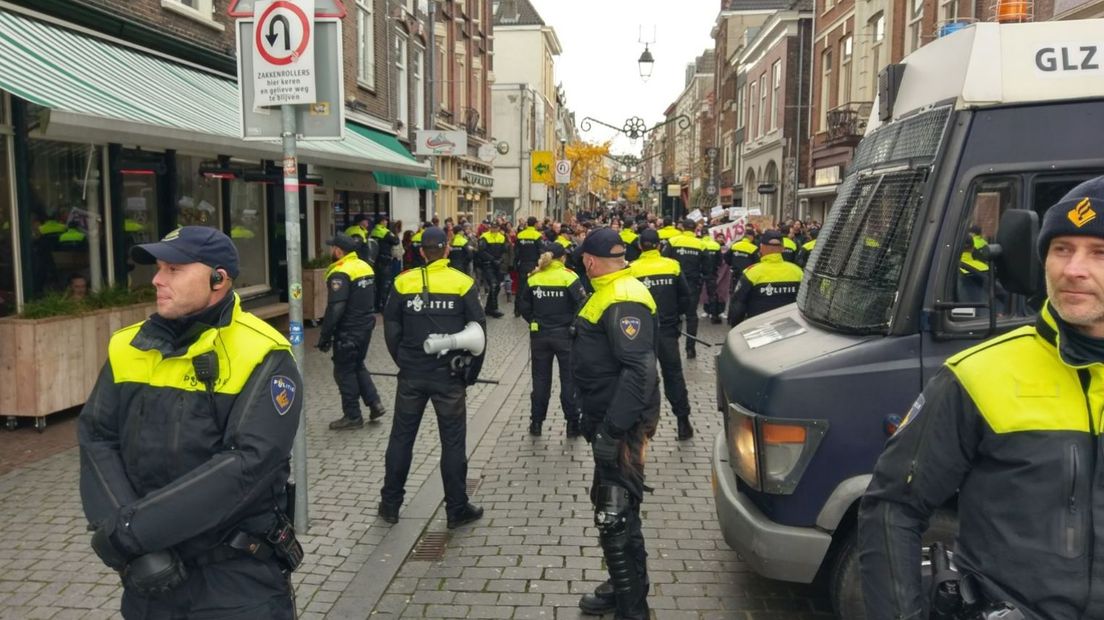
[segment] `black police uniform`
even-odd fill
[[[498,297],[503,280],[502,263],[506,250],[506,238],[504,234],[497,230],[492,229],[482,234],[479,239],[477,259],[483,275],[484,282],[489,288],[488,295],[485,306],[485,313],[492,315],[498,315]]]
[[[198,617],[268,620],[294,618],[295,608],[288,575],[301,559],[301,547],[297,559],[263,542],[270,532],[283,531],[297,547],[286,513],[290,453],[302,406],[303,384],[285,337],[262,321],[241,309],[238,296],[231,292],[220,302],[191,316],[169,321],[155,314],[143,322],[120,330],[111,337],[107,360],[77,422],[81,457],[80,492],[85,514],[94,532],[93,549],[123,576],[122,615],[127,618]],[[235,277],[238,259],[229,238],[209,253],[211,237],[222,233],[201,227],[183,227],[160,242],[132,249],[136,262],[150,263],[154,256],[172,262],[199,262],[190,257],[228,253],[233,256],[213,262]],[[157,577],[150,574],[155,568],[165,568]],[[222,281],[213,275],[212,287]]]
[[[349,253],[330,266],[326,274],[328,293],[327,307],[320,330],[319,349],[326,351],[333,347],[334,378],[341,396],[344,419],[355,423],[362,420],[360,405],[361,399],[371,410],[373,420],[383,415],[380,398],[371,376],[364,365],[376,321],[375,308],[375,281],[373,269],[354,253]]]
[[[579,411],[575,396],[575,388],[571,366],[571,326],[578,311],[586,300],[586,293],[577,275],[558,260],[553,260],[546,268],[528,277],[525,290],[519,295],[518,306],[522,316],[530,325],[532,388],[530,434],[539,435],[547,413],[551,392],[553,359],[558,361],[561,382],[560,400],[567,426],[567,435],[572,438],[580,433]]]
[[[385,479],[381,494],[380,516],[395,521],[405,493],[404,488],[411,464],[412,452],[427,401],[432,401],[436,414],[441,444],[441,469],[447,514],[450,522],[463,517],[469,507],[466,489],[466,386],[473,383],[483,363],[483,355],[472,357],[464,352],[454,351],[443,356],[426,354],[422,346],[430,334],[452,334],[462,331],[468,322],[475,321],[485,330],[485,319],[472,278],[450,267],[447,259],[441,258],[424,267],[405,271],[395,280],[394,293],[384,312],[385,337],[389,353],[399,368],[393,423],[385,459]],[[457,358],[471,360],[466,376],[459,376],[451,368]],[[444,244],[443,232],[439,243]]]
[[[471,275],[472,251],[470,247],[468,238],[461,232],[453,235],[449,250],[448,259],[451,267],[467,275]]]
[[[629,227],[623,227],[619,233],[620,237],[625,244],[626,249],[625,258],[630,263],[639,258],[642,252],[639,242],[639,235]]]
[[[758,245],[754,242],[750,236],[746,236],[730,246],[729,250],[724,256],[725,261],[730,267],[732,274],[732,285],[734,286],[741,273],[749,267],[759,261],[760,254]]]
[[[523,284],[527,276],[535,269],[544,250],[544,242],[541,232],[530,226],[518,232],[515,253],[515,258],[513,268],[517,272]],[[519,288],[519,295],[522,293]]]
[[[582,257],[583,253],[582,246],[568,242],[565,244],[557,240],[556,243],[559,243],[565,247],[566,255],[566,265],[578,275],[585,291],[589,294],[593,293],[594,289],[586,272]]]
[[[422,246],[422,236],[425,229],[423,226],[411,235],[411,265],[414,267],[421,267],[425,265],[425,260],[420,251]]]
[[[676,260],[680,263],[682,274],[688,285],[691,305],[686,309],[686,334],[697,337],[699,324],[698,309],[705,272],[704,261],[704,251],[702,241],[690,231],[684,231],[669,238],[665,256]],[[688,338],[685,345],[688,358],[694,358],[696,354],[696,344],[694,340]]]
[[[728,313],[728,323],[731,328],[747,318],[795,302],[803,271],[796,264],[784,260],[781,253],[774,253],[762,257],[759,262],[753,265],[740,274],[730,299]]]
[[[646,287],[632,276],[627,268],[592,280],[595,290],[575,321],[576,333],[572,353],[574,372],[583,411],[583,432],[595,449],[596,464],[591,499],[595,507],[595,520],[613,591],[613,597],[600,586],[596,598],[614,598],[618,619],[635,620],[648,618],[646,553],[640,519],[640,506],[644,490],[643,449],[646,439],[654,433],[659,411],[659,401],[655,352],[656,326],[655,303]],[[617,455],[612,458],[599,458],[599,448],[612,442],[614,450],[602,449],[607,457],[611,451]],[[583,248],[601,246],[601,241],[588,238]],[[604,235],[605,228],[591,233]]]
[[[398,237],[385,226],[378,223],[371,231],[370,236],[378,245],[378,249],[374,266],[376,282],[376,303],[377,311],[382,311],[390,291],[394,275],[391,267],[393,259],[393,248],[401,243]]]
[[[691,411],[681,360],[679,345],[681,320],[691,307],[689,287],[681,274],[681,268],[678,261],[660,256],[659,250],[652,249],[643,251],[640,257],[630,265],[631,274],[647,287],[655,302],[659,328],[657,336],[657,353],[664,393],[678,421],[679,439],[689,439],[693,433],[688,419]]]

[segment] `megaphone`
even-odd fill
[[[465,350],[476,356],[481,355],[485,347],[485,335],[483,330],[477,322],[468,322],[463,331],[453,334],[430,334],[425,341],[423,347],[426,354],[433,354],[444,355],[453,350]]]

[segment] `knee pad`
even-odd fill
[[[619,485],[600,484],[596,489],[595,502],[595,525],[598,530],[600,539],[604,547],[607,539],[617,538],[626,531],[630,505],[630,497],[628,491]]]

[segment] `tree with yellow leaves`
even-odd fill
[[[569,185],[570,189],[585,196],[591,193],[601,196],[609,189],[609,182],[606,176],[605,159],[609,152],[610,142],[595,144],[583,141],[577,141],[565,146],[565,158],[572,163],[571,179]]]

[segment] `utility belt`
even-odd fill
[[[285,572],[293,572],[302,564],[304,553],[301,545],[297,540],[292,522],[282,511],[276,511],[277,522],[266,534],[259,536],[238,530],[227,536],[222,543],[185,561],[186,565],[197,568],[233,559],[252,557],[263,562],[275,560]]]
[[[972,575],[959,573],[952,563],[952,554],[940,543],[935,543],[929,548],[931,568],[931,600],[929,620],[1024,620],[1025,616],[1019,609],[1007,602],[986,600],[981,594],[980,589]]]

